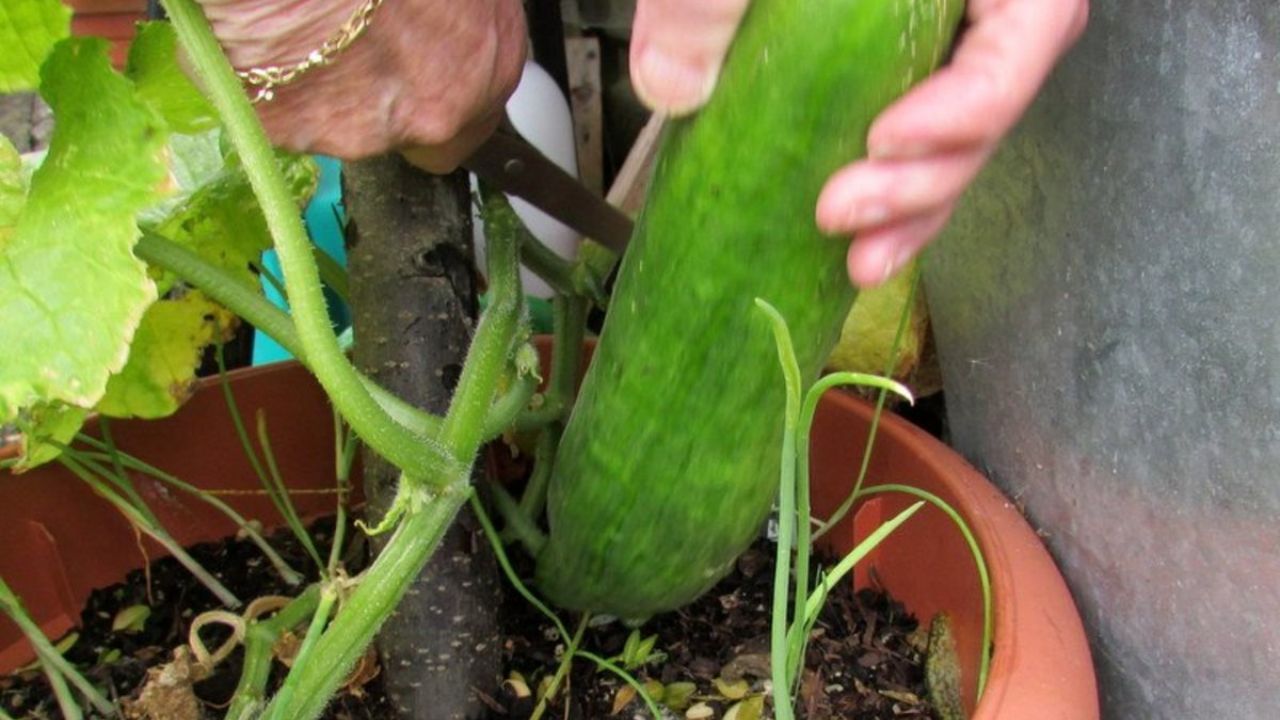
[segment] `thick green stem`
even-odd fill
[[[539,517],[543,512],[554,459],[563,427],[562,421],[567,408],[573,404],[581,369],[583,342],[588,307],[584,297],[557,297],[553,302],[553,348],[546,404],[536,412],[530,413],[517,424],[518,428],[527,431],[529,419],[537,419],[544,422],[535,452],[535,467],[520,501],[520,510],[527,518]]]
[[[51,682],[56,682],[54,678],[69,680],[89,701],[98,712],[106,716],[114,717],[116,713],[113,705],[67,661],[61,655],[26,611],[20,600],[3,579],[0,577],[0,611],[7,615],[27,638],[36,652]],[[70,704],[78,713],[78,706],[72,698]],[[59,693],[58,697],[61,706],[63,699],[63,694]],[[61,685],[65,692],[65,682]],[[64,707],[64,715],[68,709]]]
[[[265,703],[266,698],[265,691],[272,667],[274,656],[273,648],[282,633],[299,625],[314,613],[320,597],[319,585],[312,584],[302,593],[269,619],[253,621],[246,630],[243,665],[240,679],[225,716],[226,720],[241,720],[247,717],[256,717],[255,709],[260,709]]]
[[[356,590],[315,646],[314,658],[308,666],[297,668],[296,691],[287,704],[274,700],[267,710],[277,716],[294,720],[311,720],[319,716],[358,658],[362,656],[378,629],[391,613],[438,544],[460,508],[472,495],[468,470],[455,475],[442,492],[430,493],[424,489],[415,501],[419,506],[407,513],[391,539],[368,570],[364,573]]]
[[[519,274],[519,258],[513,225],[518,226],[519,220],[502,194],[486,191],[484,207],[487,236],[488,274],[491,290],[491,304],[480,320],[439,437],[446,447],[452,448],[458,457],[472,457],[484,439],[485,419],[494,397],[494,390],[511,353],[513,336],[518,326],[523,303]]]
[[[331,584],[327,584],[320,590],[320,596],[302,643],[294,660],[294,667],[306,667],[314,655],[315,649],[337,601],[337,591]],[[296,693],[300,674],[291,673],[278,693],[279,703],[276,708],[288,705],[291,697]],[[288,716],[282,716],[277,712],[265,716],[264,720],[287,720]]]
[[[529,480],[520,499],[519,513],[526,518],[540,517],[545,509],[547,493],[554,466],[555,455],[562,432],[561,424],[557,422],[544,427],[535,447],[534,464]]]
[[[171,553],[174,558],[185,567],[222,603],[228,607],[235,608],[242,604],[238,598],[193,558],[161,526],[152,524],[146,516],[126,499],[117,494],[90,471],[88,467],[70,453],[64,452],[57,459],[74,474],[88,484],[94,492],[117,508],[129,521]]]
[[[312,369],[337,409],[368,445],[415,478],[433,478],[437,483],[455,475],[466,464],[435,442],[415,435],[395,421],[375,402],[342,351],[331,326],[310,241],[275,159],[270,145],[240,83],[226,59],[195,0],[163,0],[176,33],[213,106],[218,110],[227,134],[243,160],[245,172],[258,199],[281,261],[299,341]]]
[[[133,251],[141,259],[175,274],[227,308],[273,339],[306,366],[310,366],[290,316],[267,300],[257,288],[247,286],[216,266],[209,263],[190,250],[158,234],[144,231]],[[438,436],[441,419],[407,403],[361,374],[360,381],[386,413],[414,434],[424,437]]]

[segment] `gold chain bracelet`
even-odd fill
[[[257,91],[251,102],[255,104],[274,99],[276,89],[294,82],[297,78],[313,68],[329,65],[338,55],[358,39],[370,25],[373,15],[385,0],[365,0],[338,30],[317,49],[312,51],[302,60],[290,66],[276,66],[256,67],[236,73],[248,86],[256,87]]]

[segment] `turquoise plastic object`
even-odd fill
[[[320,168],[320,175],[317,190],[304,212],[304,224],[313,242],[340,265],[346,267],[346,258],[343,229],[346,222],[341,190],[341,161],[325,156],[314,156]],[[266,334],[258,332],[254,336],[252,364],[259,365],[293,359],[292,355]],[[350,311],[344,302],[327,287],[325,293],[331,320],[339,334],[350,328]],[[265,296],[277,306],[288,311],[288,303],[272,282],[263,277],[261,281]],[[263,269],[277,278],[283,277],[278,257],[274,250],[268,250],[263,257]]]

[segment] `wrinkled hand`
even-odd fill
[[[432,172],[450,172],[497,127],[506,101],[520,79],[526,53],[525,26],[521,0],[389,0],[379,8],[364,35],[337,57],[333,64],[312,70],[256,107],[272,142],[295,151],[320,153],[353,160],[398,149],[414,163]],[[236,69],[296,63],[334,34],[363,0],[199,0],[218,38]]]
[[[828,181],[817,202],[816,222],[824,232],[856,235],[848,254],[848,275],[856,285],[868,287],[882,283],[911,260],[944,226],[961,194],[1028,106],[1056,62],[1081,34],[1087,20],[1088,0],[968,0],[968,27],[959,39],[952,61],[887,109],[872,124],[867,138],[868,158],[841,169]],[[749,0],[639,0],[632,37],[631,72],[638,95],[652,108],[676,115],[694,110],[710,96],[724,55]]]

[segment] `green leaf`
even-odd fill
[[[20,212],[25,203],[26,185],[24,181],[21,156],[5,136],[0,135],[0,252],[4,251],[8,238],[12,235]]]
[[[141,632],[145,627],[146,621],[151,613],[151,608],[144,604],[135,604],[120,610],[113,618],[111,627],[112,632],[135,633]]]
[[[260,207],[247,178],[236,159],[232,156],[223,170],[192,192],[174,208],[169,216],[153,226],[157,233],[190,248],[208,261],[236,275],[245,283],[256,287],[259,281],[250,268],[271,245],[272,240]],[[313,194],[318,180],[318,167],[309,157],[282,155],[278,158],[300,209]]]
[[[664,704],[674,710],[682,710],[688,707],[690,701],[697,689],[696,685],[691,682],[674,682],[665,686],[664,697]]]
[[[0,93],[27,91],[38,87],[40,67],[56,43],[70,34],[71,10],[58,0],[5,0],[0,5],[0,47],[5,48],[0,54]]]
[[[164,141],[163,126],[153,112],[135,99],[129,82],[110,68],[104,39],[77,38],[60,41],[42,69],[42,92],[55,114],[55,130],[46,159],[32,176],[28,197],[0,257],[0,343],[7,355],[0,369],[0,422],[13,421],[23,410],[42,403],[62,402],[85,409],[93,407],[104,392],[109,375],[123,367],[133,333],[157,292],[144,264],[131,254],[138,234],[134,215],[154,200],[165,171],[158,155]]]
[[[176,37],[172,27],[167,22],[150,22],[142,24],[129,50],[126,73],[134,82],[140,99],[155,109],[175,132],[189,134],[202,132],[218,127],[218,118],[212,106],[184,72],[178,63]]]
[[[49,403],[40,403],[26,411],[18,424],[22,437],[19,462],[15,468],[15,472],[23,472],[53,460],[59,456],[63,446],[68,445],[79,431],[91,410],[57,402]]]
[[[724,720],[759,720],[763,717],[764,703],[764,697],[761,695],[756,695],[737,703],[729,708],[724,715]]]
[[[222,133],[220,128],[193,134],[175,134],[170,136],[164,155],[168,170],[168,177],[165,183],[163,198],[139,213],[137,219],[139,227],[151,230],[166,219],[199,188],[216,178],[224,170],[225,162],[220,140]]]
[[[175,299],[167,299],[154,303],[147,311],[131,345],[129,360],[121,372],[111,377],[98,408],[102,413],[114,417],[158,418],[172,414],[190,397],[196,382],[195,374],[205,347],[214,342],[226,342],[237,320],[233,314],[198,291],[190,291]]]

